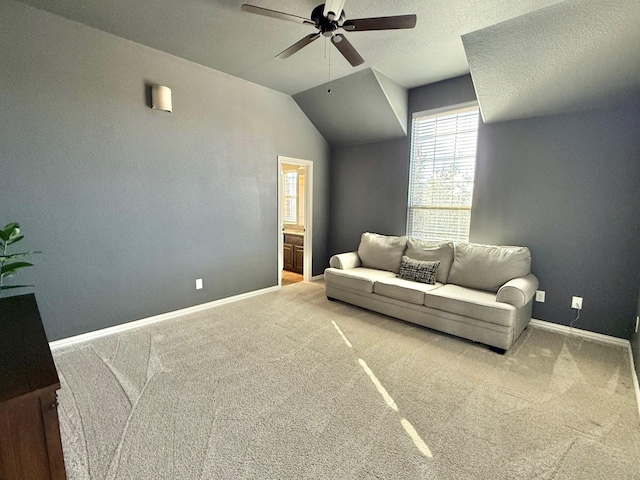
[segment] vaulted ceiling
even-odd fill
[[[310,26],[243,12],[243,2],[308,18],[320,0],[56,0],[19,0],[25,3],[101,30],[293,96],[331,144],[356,143],[406,134],[405,110],[397,107],[404,90],[471,72],[484,120],[497,121],[579,108],[605,95],[640,91],[640,0],[362,0],[347,0],[344,8],[347,19],[398,15],[416,13],[418,22],[414,29],[358,32],[343,32],[366,62],[354,69],[324,37],[284,60],[274,56],[316,29]],[[326,83],[341,86],[328,98]],[[379,116],[377,128],[370,120]],[[369,122],[368,133],[362,130]],[[389,126],[381,132],[381,124]]]
[[[460,75],[469,72],[461,37],[465,34],[558,2],[558,0],[393,0],[347,0],[344,8],[347,19],[416,13],[418,25],[410,30],[356,32],[343,32],[366,61],[362,66],[354,68],[323,38],[285,60],[274,58],[277,54],[305,36],[316,31],[313,27],[243,12],[240,5],[247,3],[308,18],[320,0],[108,0],[21,0],[25,3],[64,17],[291,95],[304,91],[335,79],[372,67],[404,87],[409,88]]]
[[[462,38],[483,118],[486,123],[595,107],[613,98],[619,100],[627,96],[640,94],[640,0],[567,0],[562,2],[462,36]]]

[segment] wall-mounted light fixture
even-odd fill
[[[171,89],[166,86],[154,84],[155,85],[151,85],[151,108],[169,112],[173,111],[172,110],[172,106]]]

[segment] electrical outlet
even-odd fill
[[[196,290],[198,290],[203,288],[203,281],[200,277],[200,279],[196,279]]]
[[[581,310],[582,309],[582,305],[583,299],[582,297],[573,296],[572,298],[571,307],[573,309]]]
[[[638,329],[640,321],[640,316],[637,316],[636,318],[635,331],[637,334],[638,330]]]
[[[545,291],[539,290],[537,290],[536,293],[535,298],[536,302],[544,303],[545,301]]]

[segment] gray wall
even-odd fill
[[[532,268],[546,293],[546,304],[534,304],[533,318],[569,325],[575,316],[569,305],[572,295],[584,296],[584,310],[575,327],[624,338],[630,338],[635,316],[640,274],[640,250],[636,247],[640,230],[640,198],[636,193],[640,179],[640,101],[587,112],[548,116],[480,126],[477,167],[470,240],[478,243],[527,245],[534,255]],[[362,231],[366,230],[389,234],[405,234],[409,153],[409,138],[401,141],[337,149],[332,154],[332,215],[340,211],[343,218],[351,217],[353,221],[332,221],[330,253],[356,248]],[[469,75],[410,90],[409,113],[473,100],[475,96]],[[378,209],[378,215],[368,215],[368,222],[361,221],[370,203]],[[352,179],[359,168],[368,180]]]
[[[44,251],[33,260],[37,265],[15,278],[36,284],[35,291],[49,338],[53,340],[276,285],[277,285],[277,155],[314,160],[314,274],[322,273],[327,255],[329,175],[329,147],[291,97],[17,3],[1,0],[0,9],[0,224],[19,220],[27,236],[23,246]],[[174,112],[170,114],[150,109],[145,102],[145,82],[157,82],[172,87]],[[195,291],[195,278],[204,278],[204,290]]]
[[[531,248],[533,258],[532,269],[540,281],[540,289],[546,290],[546,303],[534,303],[533,317],[568,325],[576,316],[570,305],[573,294],[584,298],[582,315],[574,325],[579,328],[629,339],[635,319],[637,292],[640,282],[640,252],[637,239],[640,235],[640,198],[636,192],[640,180],[640,102],[587,112],[557,115],[485,125],[479,138],[478,159],[470,240],[481,243],[522,244]]]
[[[334,148],[332,152],[331,183],[331,231],[329,245],[330,252],[336,253],[356,250],[362,232],[369,231],[391,235],[403,234],[406,227],[406,216],[408,185],[408,165],[409,146],[405,138],[393,140],[347,147]]]

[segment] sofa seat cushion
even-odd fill
[[[397,277],[395,278],[383,279],[375,282],[373,292],[379,295],[399,300],[418,305],[423,305],[424,302],[425,292],[431,291],[442,286],[440,283],[430,284],[421,283]]]
[[[428,292],[424,295],[424,305],[428,307],[504,326],[512,326],[516,316],[516,309],[511,305],[505,303],[497,302],[495,293],[486,292],[450,284],[448,284]]]
[[[373,293],[374,283],[377,281],[395,277],[395,273],[387,271],[360,267],[343,270],[334,268],[327,268],[324,275],[325,283],[340,287],[345,288],[364,293]]]

